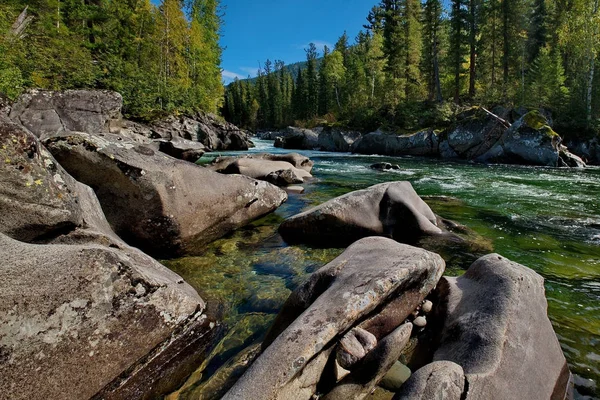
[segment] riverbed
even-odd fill
[[[195,287],[210,306],[210,312],[223,320],[226,334],[209,359],[188,381],[182,390],[169,398],[212,398],[217,396],[219,386],[227,385],[222,379],[244,364],[239,355],[252,350],[249,346],[257,344],[288,295],[309,274],[339,255],[344,249],[314,249],[303,246],[288,246],[277,233],[278,224],[286,218],[337,196],[382,182],[408,180],[438,215],[465,225],[492,241],[495,252],[533,269],[545,278],[548,313],[575,378],[578,399],[600,399],[600,167],[583,170],[463,163],[411,157],[382,157],[311,151],[297,151],[315,162],[313,181],[305,184],[306,193],[290,195],[289,201],[274,213],[206,247],[204,255],[163,262]],[[257,147],[248,152],[288,153],[272,146],[273,142],[256,140]],[[384,173],[368,168],[375,162],[389,162],[400,166],[399,170]],[[450,265],[446,272],[449,276],[460,274],[468,265]],[[201,162],[208,162],[218,154],[212,153],[204,156]],[[228,152],[221,155],[236,155],[246,152]]]

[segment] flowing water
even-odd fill
[[[289,201],[271,215],[208,246],[204,255],[165,262],[167,266],[183,276],[212,305],[212,311],[224,321],[228,333],[214,351],[213,356],[190,379],[184,388],[169,398],[212,398],[225,384],[224,379],[243,363],[238,358],[235,362],[227,361],[244,350],[249,354],[256,349],[248,346],[259,341],[288,295],[310,273],[339,255],[344,249],[317,249],[286,245],[277,233],[277,226],[283,219],[342,194],[387,181],[408,180],[438,215],[463,224],[492,241],[495,251],[540,273],[545,279],[549,315],[575,378],[578,399],[600,398],[600,168],[577,170],[497,165],[481,165],[408,157],[385,157],[309,151],[298,151],[315,161],[314,181],[305,184],[305,194],[290,196]],[[401,166],[400,171],[380,172],[368,168],[375,162],[389,162]],[[253,152],[284,153],[269,142],[259,140]],[[215,154],[204,156],[204,162],[212,159]],[[452,267],[447,274],[461,273]]]

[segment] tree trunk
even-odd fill
[[[509,41],[509,11],[510,11],[507,0],[503,0],[502,3],[503,25],[503,56],[502,60],[503,64],[503,96],[506,101],[508,97],[509,69],[510,44]]]
[[[587,127],[590,128],[592,121],[592,110],[593,90],[595,69],[595,65],[596,57],[593,47],[597,40],[598,33],[598,29],[597,25],[594,20],[594,19],[598,11],[599,0],[595,0],[593,12],[591,17],[593,26],[591,35],[592,35],[589,52],[590,52],[590,68],[588,77],[586,99],[586,108],[587,106],[586,115]]]
[[[476,70],[476,32],[477,28],[476,21],[476,0],[470,0],[470,32],[469,36],[470,52],[470,69],[469,92],[469,96],[472,100],[475,96]]]
[[[433,64],[434,70],[434,80],[436,100],[438,103],[442,103],[443,99],[441,90],[441,86],[439,70],[438,53],[437,44],[438,46],[437,39],[437,31],[434,35],[434,42],[433,46],[434,51],[433,60],[434,66]]]

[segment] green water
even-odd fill
[[[406,157],[396,158],[307,151],[300,151],[315,162],[314,181],[305,185],[306,191],[303,195],[291,195],[289,201],[273,214],[208,246],[204,256],[168,261],[166,265],[180,274],[211,304],[211,310],[224,320],[229,333],[210,360],[189,380],[179,398],[210,398],[214,393],[215,382],[206,381],[231,358],[261,338],[279,308],[293,289],[310,273],[339,255],[343,249],[315,249],[286,245],[276,232],[278,224],[287,217],[337,196],[386,181],[408,180],[437,214],[465,225],[492,241],[494,251],[535,270],[545,277],[550,318],[575,377],[578,398],[600,398],[600,169],[572,170],[511,166],[489,166]],[[384,161],[399,164],[402,169],[392,172],[378,172],[368,168],[371,164]],[[251,152],[283,152],[272,147],[269,142],[257,141],[257,148]]]

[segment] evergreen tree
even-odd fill
[[[450,37],[449,62],[454,78],[453,96],[456,103],[460,101],[461,94],[463,87],[463,83],[464,65],[467,51],[466,49],[468,25],[468,20],[466,8],[466,0],[451,0],[452,7],[450,21]]]
[[[427,0],[424,7],[423,40],[424,40],[423,53],[423,64],[422,69],[427,83],[429,100],[434,100],[441,103],[443,100],[441,88],[439,60],[440,58],[440,36],[442,33],[442,5],[440,0]]]
[[[306,111],[307,118],[312,118],[318,116],[318,107],[319,103],[318,96],[319,89],[317,65],[318,53],[314,43],[310,43],[309,48],[305,50],[307,58],[306,81],[307,96]]]

